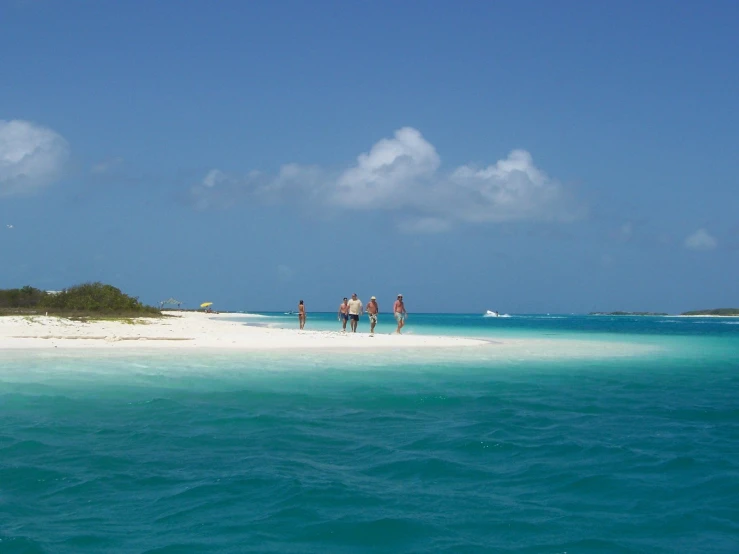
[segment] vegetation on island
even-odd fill
[[[739,308],[720,308],[716,309],[700,310],[685,312],[680,315],[689,316],[698,316],[702,315],[719,316],[739,316]]]
[[[46,313],[65,316],[87,317],[158,317],[162,315],[159,309],[144,304],[136,297],[129,296],[117,288],[111,285],[96,282],[78,285],[59,291],[45,291],[29,286],[18,289],[0,289],[0,315],[42,315]]]
[[[667,313],[655,312],[635,312],[617,311],[612,312],[592,312],[588,315],[595,315],[618,316],[664,316],[668,315]]]
[[[720,308],[718,309],[714,309],[690,311],[682,313],[679,315],[688,316],[739,316],[739,309],[735,308]],[[612,312],[590,312],[589,315],[612,316],[667,316],[667,313],[655,312],[637,312],[616,311]]]

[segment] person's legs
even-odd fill
[[[397,313],[395,313],[395,317],[397,322],[396,334],[400,334],[400,332],[402,324],[402,319],[401,314]]]
[[[344,314],[342,314],[342,328],[343,332],[346,332],[346,327],[348,319],[348,316]]]
[[[371,325],[370,334],[374,334],[374,332],[377,320],[377,316],[371,316],[370,319]]]
[[[352,315],[354,314],[350,315],[351,321],[351,328],[352,332],[356,332],[357,327],[358,323],[358,315]]]

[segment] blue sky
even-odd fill
[[[52,290],[93,279],[111,283],[151,304],[174,295],[192,307],[208,299],[224,310],[284,310],[304,299],[309,310],[331,310],[353,290],[387,305],[401,291],[411,311],[583,312],[614,309],[671,311],[738,305],[739,212],[736,152],[739,147],[739,42],[734,26],[739,13],[737,2],[419,2],[65,2],[9,0],[0,9],[0,288],[30,285]]]

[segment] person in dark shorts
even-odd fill
[[[338,319],[342,322],[343,332],[346,332],[346,328],[347,322],[349,318],[349,311],[348,300],[345,296],[342,303],[339,308],[338,315]]]
[[[360,316],[363,312],[363,303],[358,298],[356,293],[354,293],[348,303],[349,308],[348,312],[352,332],[356,332],[359,319]]]

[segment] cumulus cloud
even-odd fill
[[[419,131],[411,128],[403,128],[395,132],[394,138],[381,140],[373,146],[371,150],[358,156],[356,165],[345,171],[339,176],[331,199],[336,203],[352,208],[362,209],[375,208],[400,208],[414,205],[418,200],[414,195],[423,192],[423,186],[429,183],[440,164],[440,159],[434,147],[424,139]]]
[[[190,191],[191,199],[197,209],[204,209],[216,207],[225,207],[234,203],[237,198],[233,190],[238,179],[234,176],[229,175],[218,169],[210,169],[200,182],[192,186]]]
[[[275,176],[255,170],[245,175],[236,175],[224,172],[219,169],[210,169],[201,181],[190,187],[190,200],[196,208],[201,209],[228,207],[243,199],[248,199],[268,204],[295,200],[301,196],[308,199],[322,195],[325,172],[318,167],[293,164],[283,165]]]
[[[575,201],[561,183],[550,177],[535,165],[531,154],[524,150],[514,150],[505,158],[487,166],[464,165],[448,171],[441,170],[441,159],[434,146],[416,129],[406,127],[397,130],[391,138],[380,139],[368,152],[360,154],[353,165],[341,172],[333,173],[316,166],[285,165],[273,176],[253,172],[241,178],[227,176],[215,168],[191,191],[199,206],[215,205],[213,201],[221,195],[230,198],[241,195],[275,201],[294,199],[311,200],[320,206],[339,207],[350,210],[372,210],[401,211],[408,216],[399,226],[406,232],[443,232],[457,223],[473,223],[523,221],[572,221],[585,215],[584,207]]]
[[[716,249],[718,245],[717,241],[706,229],[701,228],[686,238],[684,244],[686,248],[699,251],[707,251]]]
[[[453,206],[454,214],[460,220],[473,222],[534,221],[572,221],[584,215],[582,209],[573,202],[560,183],[552,179],[534,165],[532,156],[524,150],[514,150],[504,159],[491,166],[480,168],[468,165],[461,166],[453,172],[448,183],[442,181],[438,186],[441,190],[439,196],[443,201],[437,205],[448,209]]]
[[[23,120],[0,121],[0,195],[7,195],[29,193],[51,184],[59,178],[69,155],[69,147],[67,141],[53,130]]]
[[[202,185],[207,188],[213,188],[218,184],[223,182],[227,180],[227,176],[221,171],[217,169],[213,169],[207,173],[202,182]]]

